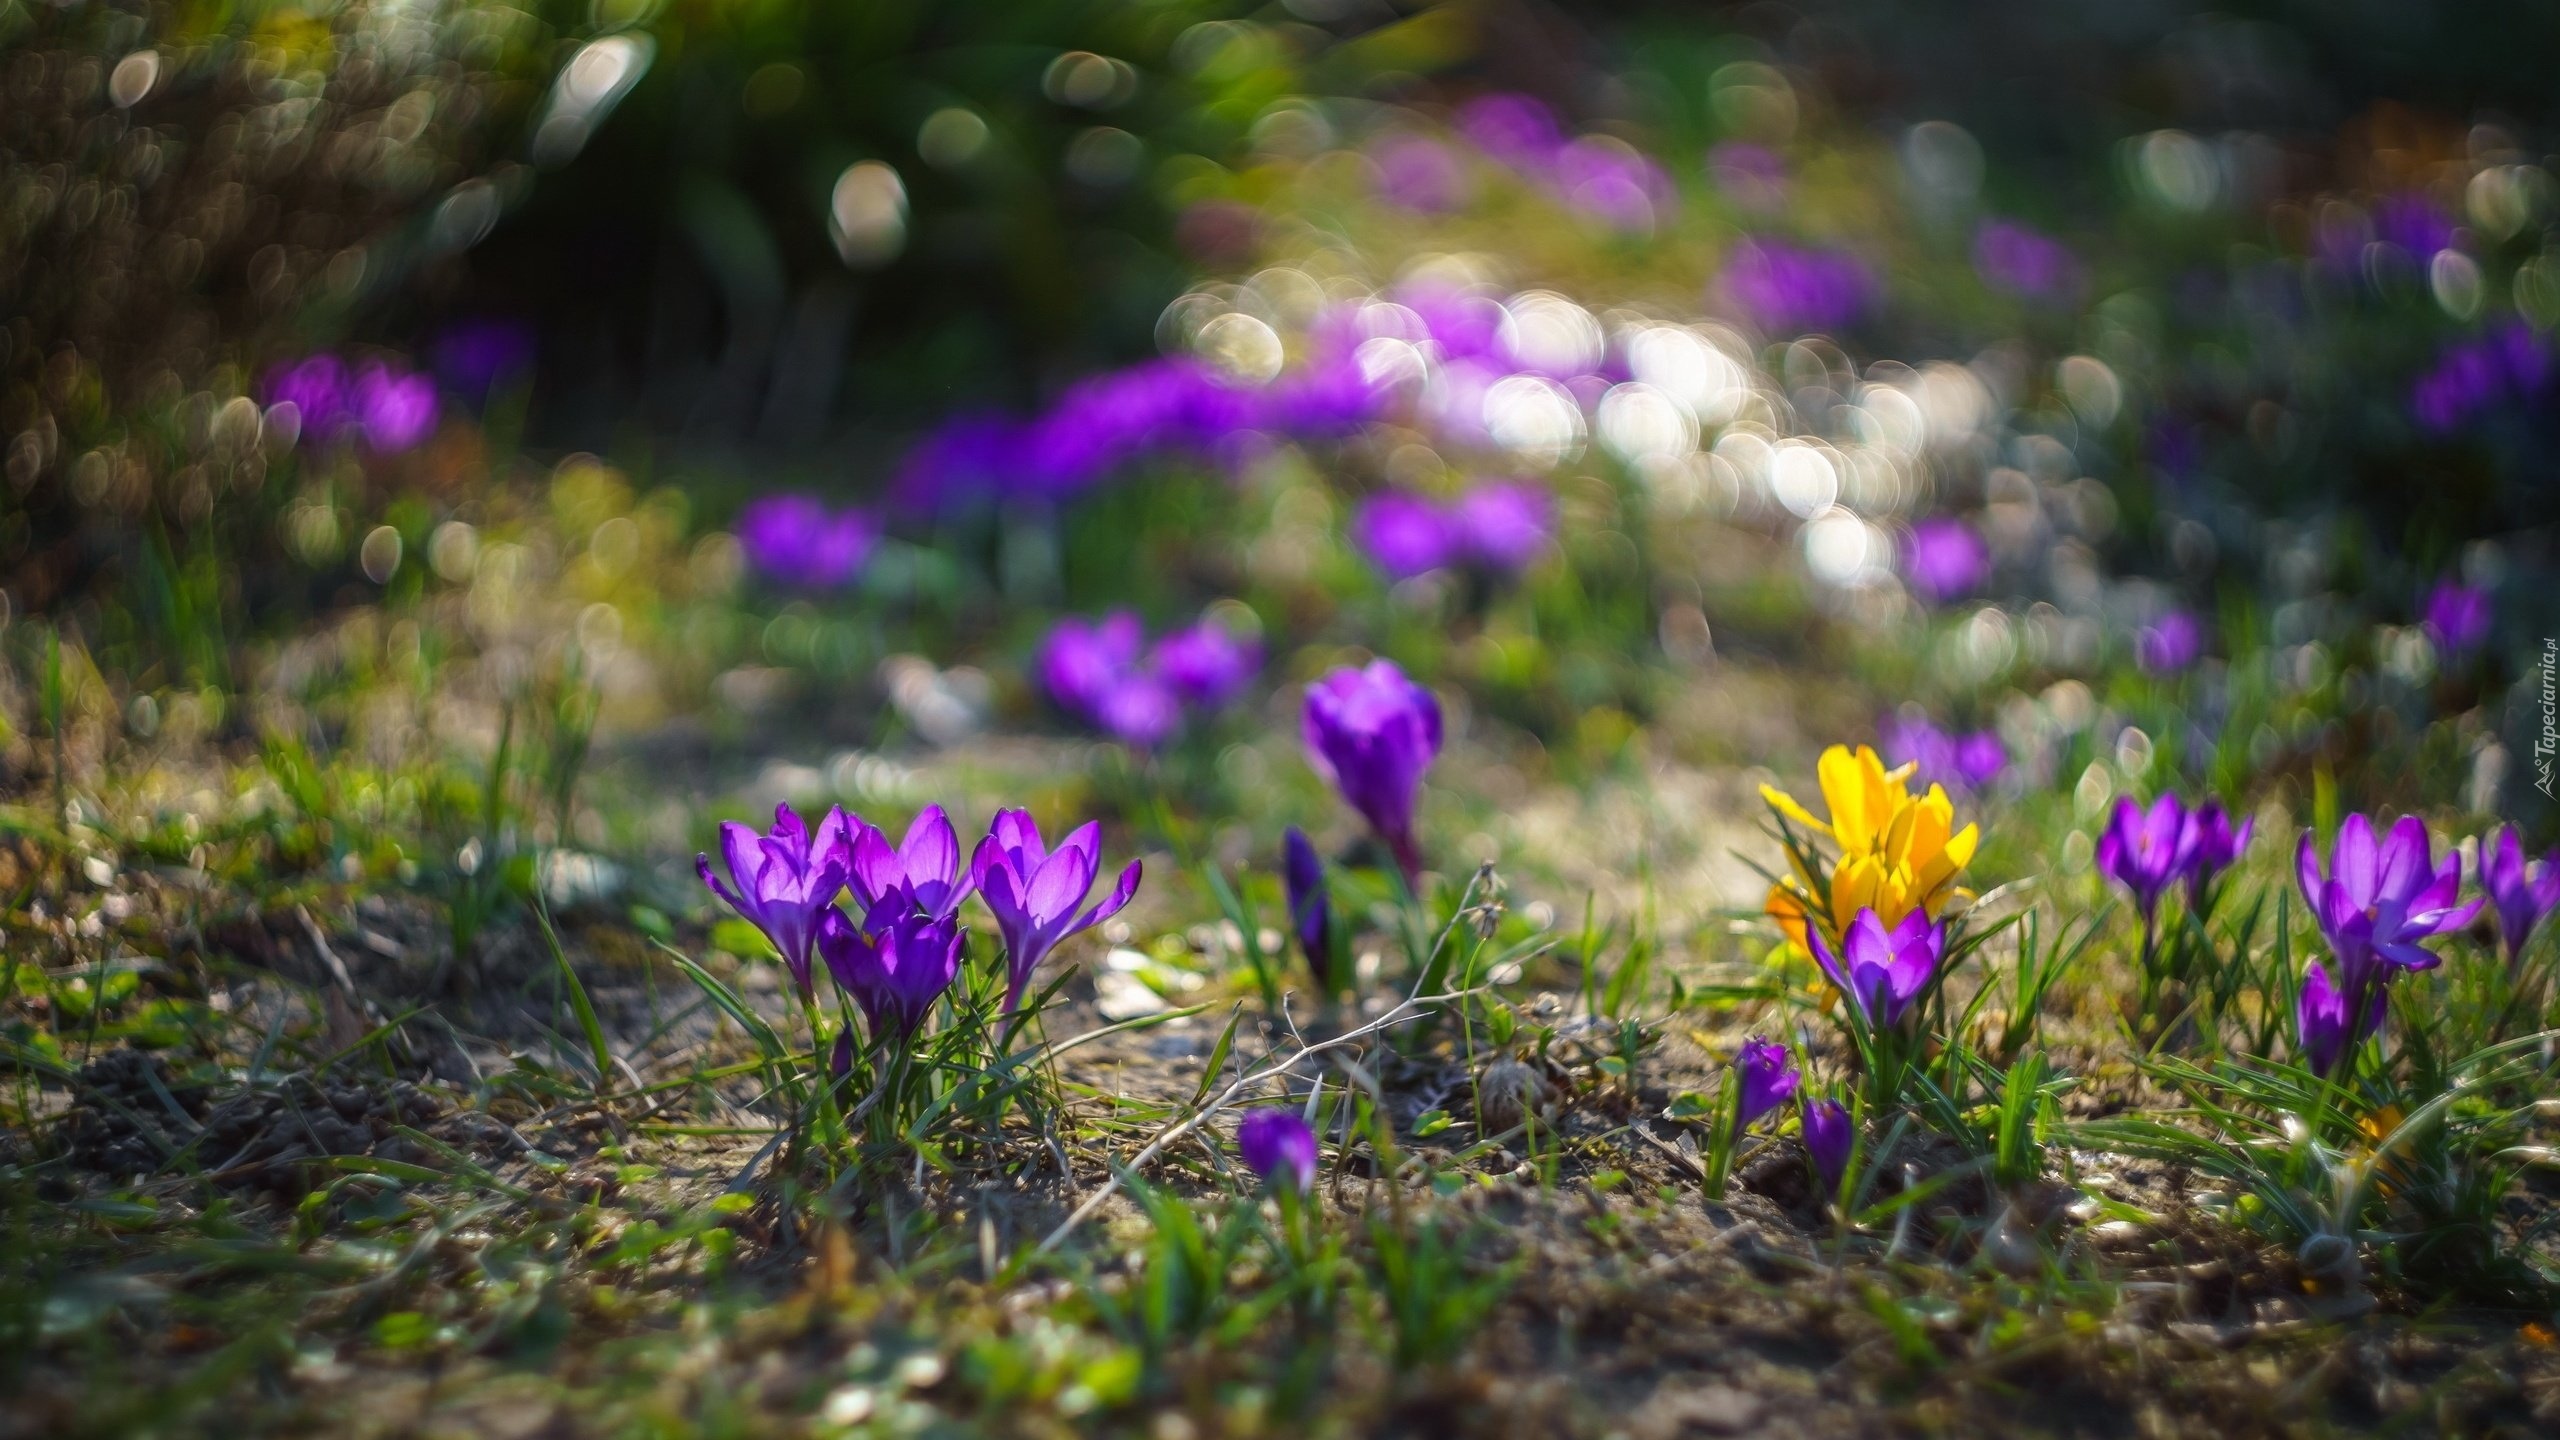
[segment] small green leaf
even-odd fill
[[[1427,1138],[1447,1130],[1453,1125],[1454,1121],[1444,1109],[1435,1108],[1418,1116],[1411,1131],[1416,1138]]]

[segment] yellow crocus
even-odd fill
[[[1973,856],[1980,836],[1973,824],[1955,831],[1952,803],[1942,786],[1932,784],[1923,795],[1909,793],[1913,764],[1887,770],[1871,747],[1834,746],[1821,755],[1816,771],[1829,819],[1817,818],[1787,793],[1762,785],[1763,800],[1795,826],[1832,840],[1841,851],[1831,870],[1824,909],[1828,934],[1838,935],[1861,909],[1873,908],[1888,926],[1920,907],[1934,917],[1957,892],[1953,882]],[[1815,880],[1799,866],[1793,878],[1771,887],[1765,909],[1796,944],[1803,945]]]

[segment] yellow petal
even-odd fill
[[[1826,837],[1832,834],[1831,828],[1808,812],[1791,796],[1764,783],[1759,788],[1761,796],[1769,806],[1790,821]]]
[[[1808,914],[1803,897],[1785,884],[1771,885],[1764,904],[1765,911],[1780,927],[1790,941],[1801,948],[1807,948],[1806,933]]]
[[[1863,747],[1854,754],[1837,744],[1824,751],[1817,764],[1817,776],[1832,818],[1832,833],[1847,854],[1871,851],[1882,816],[1881,767],[1870,750]]]

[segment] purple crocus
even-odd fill
[[[2370,1030],[2354,1022],[2347,996],[2334,985],[2325,967],[2315,960],[2306,966],[2297,997],[2297,1046],[2312,1073],[2325,1077],[2330,1074],[2355,1042],[2361,1041]],[[2379,1008],[2369,1004],[2367,1009],[2378,1020]],[[2379,1001],[2382,991],[2375,989],[2372,997]]]
[[[1474,98],[1459,107],[1455,118],[1459,132],[1484,153],[1515,167],[1532,168],[1543,166],[1563,142],[1553,111],[1542,101],[1518,93],[1497,93]]]
[[[1181,725],[1180,699],[1162,677],[1144,670],[1133,670],[1114,677],[1100,696],[1091,718],[1100,728],[1124,744],[1140,750],[1151,750],[1171,736]]]
[[[1516,572],[1526,568],[1550,542],[1554,526],[1553,502],[1544,489],[1524,482],[1492,482],[1479,485],[1459,498],[1448,514],[1448,521],[1467,554],[1478,563],[1495,571]]]
[[[1308,688],[1302,714],[1302,734],[1312,765],[1370,825],[1390,849],[1409,880],[1420,875],[1421,857],[1412,829],[1423,774],[1440,751],[1443,738],[1442,713],[1436,697],[1383,657],[1362,668],[1340,667]]]
[[[1549,188],[1572,209],[1613,229],[1634,234],[1647,232],[1676,212],[1677,195],[1668,175],[1648,156],[1612,136],[1586,136],[1559,147],[1548,160],[1546,179]]]
[[[2439,647],[2452,654],[2462,654],[2476,649],[2487,639],[2492,623],[2492,606],[2487,590],[2448,579],[2439,582],[2427,596],[2423,623]]]
[[[1861,909],[1844,932],[1840,955],[1833,954],[1819,926],[1807,927],[1806,938],[1817,962],[1870,1026],[1890,1027],[1900,1023],[1937,974],[1945,953],[1946,929],[1917,907],[1890,930],[1872,908]]]
[[[1801,1083],[1801,1072],[1791,1062],[1786,1045],[1755,1036],[1746,1039],[1735,1062],[1738,1090],[1735,1127],[1737,1133],[1793,1096]]]
[[[2355,812],[2342,825],[2324,877],[2311,833],[2305,831],[2297,851],[2297,877],[2305,900],[2338,962],[2334,981],[2352,1009],[2380,1005],[2379,994],[2397,972],[2433,969],[2442,961],[2418,942],[2468,925],[2485,900],[2458,906],[2462,864],[2458,852],[2449,851],[2440,867],[2433,860],[2432,843],[2422,821],[2406,815],[2394,824],[2387,839],[2378,843],[2370,819]]]
[[[1991,557],[1984,542],[1971,526],[1956,518],[1943,516],[1924,519],[1914,524],[1903,545],[1903,569],[1911,588],[1928,602],[1939,603],[1974,592],[1990,577]]]
[[[2526,861],[2518,831],[2507,825],[2481,859],[2482,883],[2495,909],[2511,972],[2518,968],[2533,932],[2560,904],[2560,851],[2551,852],[2537,862]]]
[[[1379,194],[1389,202],[1409,210],[1428,213],[1446,212],[1463,204],[1468,193],[1467,176],[1458,158],[1447,145],[1425,136],[1398,133],[1372,144],[1367,155],[1376,168]]]
[[[783,492],[758,498],[741,511],[734,529],[747,560],[757,572],[782,585],[815,590],[840,587],[857,575],[879,540],[878,525],[859,509],[832,510],[816,496]]]
[[[1978,790],[1996,781],[2008,766],[2007,748],[1995,730],[1953,735],[1923,718],[1896,715],[1880,726],[1880,749],[1893,764],[1916,763],[1920,778],[1943,783],[1954,789]]]
[[[2382,197],[2373,207],[2374,232],[2381,240],[2405,250],[2423,261],[2455,242],[2454,222],[2424,196],[2410,192]]]
[[[1062,941],[1118,914],[1133,899],[1142,875],[1141,862],[1131,861],[1106,899],[1078,913],[1088,896],[1099,869],[1099,823],[1088,822],[1071,832],[1054,851],[1048,849],[1038,825],[1025,810],[1001,810],[971,859],[971,881],[994,916],[1007,949],[1008,985],[1004,1010],[1016,1010],[1035,970]]]
[[[1319,990],[1328,996],[1338,993],[1347,976],[1334,934],[1330,900],[1323,861],[1302,830],[1292,825],[1284,834],[1284,877],[1291,927]]]
[[[349,412],[348,378],[344,364],[334,355],[322,353],[279,366],[269,372],[265,386],[269,404],[293,404],[302,434],[331,439],[345,425]]]
[[[1239,1154],[1248,1168],[1272,1186],[1292,1188],[1301,1195],[1312,1189],[1321,1163],[1316,1135],[1306,1121],[1296,1112],[1277,1107],[1255,1110],[1238,1125],[1236,1141]]]
[[[1450,564],[1461,551],[1463,539],[1447,513],[1427,498],[1387,491],[1367,498],[1358,508],[1351,525],[1353,539],[1362,552],[1391,579],[1402,580]]]
[[[867,917],[864,927],[875,931],[901,913],[920,913],[936,920],[950,920],[974,888],[974,877],[963,871],[956,832],[942,805],[928,805],[913,820],[895,850],[880,829],[859,823],[854,837],[848,881]]]
[[[2144,671],[2155,674],[2167,674],[2187,669],[2199,659],[2203,650],[2205,637],[2202,625],[2190,612],[2171,609],[2137,634],[2134,647],[2136,664]]]
[[[1726,300],[1767,331],[1780,332],[1839,329],[1857,320],[1872,301],[1875,285],[1865,266],[1847,253],[1801,247],[1767,238],[1744,243],[1728,256],[1720,282]]]
[[[811,994],[811,948],[823,915],[834,912],[834,901],[847,882],[853,867],[853,821],[839,808],[831,808],[813,836],[798,815],[784,803],[777,806],[772,831],[760,836],[745,824],[729,821],[720,825],[721,846],[732,883],[724,884],[713,871],[708,854],[697,855],[697,872],[710,889],[766,935],[784,961],[804,998]]]
[[[536,350],[532,328],[519,321],[491,316],[459,322],[447,328],[434,341],[431,352],[436,372],[453,391],[477,401],[531,373]]]
[[[2200,914],[2206,909],[2205,900],[2215,881],[2245,851],[2254,829],[2254,816],[2234,828],[2229,814],[2219,799],[2208,798],[2189,813],[2181,846],[2186,852],[2185,877],[2190,909]]]
[[[2146,937],[2150,935],[2160,897],[2188,872],[2190,818],[2182,801],[2174,793],[2163,793],[2145,810],[2129,796],[2119,797],[2095,849],[2098,870],[2130,891],[2142,915]]]
[[[1160,638],[1151,649],[1150,660],[1152,671],[1187,702],[1213,708],[1226,704],[1250,682],[1260,667],[1263,656],[1259,640],[1206,618]]]
[[[368,447],[380,454],[399,454],[415,447],[435,431],[440,405],[430,378],[378,362],[368,365],[355,376],[347,395],[354,424]]]
[[[831,974],[862,1009],[873,1041],[907,1038],[919,1028],[957,976],[966,934],[965,927],[909,911],[867,930],[854,924],[842,911],[829,906],[816,933],[817,947]]]
[[[1848,1163],[1855,1139],[1851,1115],[1847,1107],[1836,1099],[1805,1102],[1801,1108],[1802,1139],[1825,1192],[1835,1192]]]
[[[1097,622],[1073,616],[1059,618],[1042,644],[1036,664],[1045,689],[1062,708],[1089,720],[1099,713],[1103,700],[1118,680],[1137,666],[1144,643],[1143,627],[1135,614],[1124,610],[1110,613]]]
[[[1995,288],[2031,300],[2051,303],[2069,301],[2078,294],[2082,283],[2080,262],[2068,247],[2048,235],[2012,221],[1990,219],[1978,229],[1973,249],[1974,266],[1985,282]]]

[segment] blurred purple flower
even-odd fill
[[[349,381],[345,366],[336,356],[323,353],[273,368],[267,376],[266,389],[268,404],[291,403],[298,413],[301,433],[318,438],[331,438],[346,424],[350,413]]]
[[[1000,415],[968,414],[950,418],[908,452],[889,490],[894,504],[910,513],[937,513],[955,508],[958,504],[995,495],[1014,481],[1022,466],[1022,426]]]
[[[1420,318],[1445,360],[1491,359],[1506,367],[1512,358],[1505,338],[1510,319],[1504,307],[1492,297],[1437,283],[1424,282],[1401,286],[1393,298]]]
[[[1926,719],[1913,715],[1896,715],[1880,726],[1880,747],[1891,764],[1916,762],[1918,778],[1965,790],[1980,790],[1997,780],[2008,767],[2007,749],[1995,731],[1982,731],[1959,735],[1944,731]]]
[[[1978,229],[1973,249],[1974,266],[1987,284],[2014,295],[2043,302],[2064,302],[2075,298],[2082,286],[2081,264],[2071,250],[2058,240],[2022,224],[2003,220],[1988,220]]]
[[[772,829],[761,837],[747,825],[731,820],[720,825],[720,841],[731,882],[724,884],[713,871],[708,854],[697,854],[697,872],[707,887],[766,935],[780,955],[804,998],[811,992],[811,948],[823,914],[834,912],[834,899],[843,889],[852,870],[853,822],[840,808],[831,808],[813,837],[803,821],[787,804],[777,805]]]
[[[1320,992],[1329,997],[1338,993],[1348,975],[1333,934],[1330,899],[1323,861],[1301,829],[1291,825],[1284,834],[1284,878],[1292,929]]]
[[[1361,502],[1351,524],[1353,540],[1361,551],[1391,579],[1402,580],[1452,563],[1459,555],[1464,538],[1445,511],[1428,499],[1393,491],[1378,493]]]
[[[1302,736],[1312,765],[1370,825],[1391,850],[1408,880],[1420,874],[1421,856],[1412,828],[1422,777],[1442,746],[1442,714],[1436,698],[1387,659],[1376,659],[1364,668],[1342,667],[1308,687],[1302,717]]]
[[[1091,719],[1107,733],[1124,744],[1144,751],[1156,747],[1181,727],[1182,715],[1179,698],[1162,678],[1145,670],[1133,670],[1114,677],[1100,697]]]
[[[846,584],[858,574],[880,539],[876,522],[859,508],[831,510],[817,497],[796,492],[762,496],[743,509],[734,528],[748,562],[756,571],[779,584],[806,589],[832,589]]]
[[[1457,109],[1457,131],[1484,153],[1515,167],[1532,168],[1543,166],[1563,142],[1553,111],[1544,103],[1527,95],[1506,92],[1487,95],[1467,101]]]
[[[1987,546],[1971,526],[1957,518],[1940,516],[1916,521],[1902,546],[1905,576],[1911,586],[1926,602],[1939,603],[1972,593],[1988,579],[1992,562]]]
[[[957,833],[942,805],[932,804],[914,817],[903,839],[894,850],[880,828],[860,823],[854,837],[849,883],[865,913],[864,928],[874,931],[901,914],[919,913],[936,920],[950,920],[973,889],[974,881],[962,869]]]
[[[371,449],[382,454],[399,454],[415,447],[435,431],[440,408],[435,388],[430,378],[377,362],[368,365],[357,374],[348,392],[349,408],[356,426]]]
[[[1846,1107],[1835,1099],[1805,1102],[1801,1108],[1802,1139],[1825,1192],[1836,1192],[1854,1146],[1855,1138],[1851,1115]]]
[[[2452,654],[2465,654],[2480,647],[2489,636],[2494,615],[2488,591],[2448,579],[2439,582],[2430,592],[2425,603],[2423,623],[2439,647]]]
[[[2422,195],[2406,192],[2380,198],[2373,207],[2373,229],[2379,239],[2402,249],[2423,261],[2453,244],[2456,233],[2454,222]]]
[[[1569,207],[1624,232],[1646,232],[1677,212],[1677,194],[1668,176],[1654,160],[1614,137],[1587,136],[1560,147],[1549,160],[1548,184]]]
[[[2161,615],[2153,624],[2142,629],[2136,636],[2134,650],[2136,664],[2144,671],[2155,674],[2173,673],[2189,668],[2201,657],[2206,639],[2202,624],[2191,613],[2181,610],[2171,610]]]
[[[854,924],[841,910],[830,907],[822,917],[816,938],[817,947],[835,981],[861,1006],[873,1042],[911,1037],[957,977],[967,930],[947,919],[936,919],[910,911],[869,930]],[[845,1070],[850,1068],[850,1053],[845,1054]]]
[[[1368,156],[1377,169],[1380,194],[1391,203],[1417,212],[1436,213],[1455,209],[1467,199],[1467,176],[1457,155],[1445,143],[1420,135],[1398,134],[1385,137],[1369,147]]]
[[[436,372],[452,390],[477,401],[503,386],[516,383],[531,372],[536,351],[533,328],[520,321],[495,316],[462,321],[446,328],[432,344],[431,353]]]
[[[1714,146],[1707,154],[1707,166],[1712,183],[1739,208],[1756,213],[1771,213],[1784,207],[1789,173],[1783,157],[1767,147],[1743,141],[1725,141]]]
[[[2560,905],[2560,851],[2549,852],[2538,862],[2527,863],[2517,829],[2511,825],[2502,828],[2494,844],[2483,846],[2481,883],[2494,906],[2511,973],[2519,970],[2526,945],[2537,927]]]
[[[1554,525],[1553,502],[1544,488],[1525,482],[1492,482],[1480,484],[1459,498],[1451,511],[1448,521],[1467,553],[1478,562],[1497,571],[1517,572],[1534,560],[1552,538]]]
[[[2435,363],[2412,384],[2410,412],[2422,427],[2439,432],[2452,431],[2475,415],[2512,399],[2528,400],[2539,394],[2550,381],[2554,362],[2544,341],[2523,321],[2511,321],[2484,335],[2453,343],[2440,352]]]
[[[1259,639],[1238,634],[1212,619],[1204,618],[1159,639],[1151,651],[1151,669],[1183,699],[1193,704],[1215,708],[1233,698],[1254,676],[1263,661]]]
[[[1005,1011],[1016,1010],[1035,970],[1062,941],[1116,915],[1132,900],[1142,877],[1141,863],[1133,860],[1121,874],[1109,896],[1079,914],[1099,869],[1099,825],[1090,821],[1071,832],[1054,851],[1048,849],[1038,826],[1025,810],[1001,810],[971,859],[971,879],[996,920],[1006,946],[1008,982]]]
[[[1844,252],[1800,247],[1775,239],[1763,238],[1743,243],[1727,255],[1721,282],[1726,299],[1762,328],[1776,332],[1837,329],[1853,323],[1870,304],[1876,291],[1871,275],[1859,261]]]
[[[1937,973],[1946,945],[1945,928],[1916,907],[1890,930],[1872,908],[1861,909],[1843,934],[1840,954],[1834,956],[1819,926],[1807,927],[1806,938],[1817,962],[1870,1026],[1891,1028],[1902,1020]]]
[[[1042,644],[1036,664],[1046,691],[1060,707],[1089,721],[1099,716],[1104,698],[1120,679],[1137,668],[1144,641],[1141,623],[1133,612],[1122,610],[1109,613],[1096,623],[1074,615],[1058,618]]]
[[[1801,1073],[1791,1062],[1786,1045],[1754,1036],[1745,1041],[1734,1064],[1739,1087],[1734,1126],[1737,1133],[1793,1096],[1801,1081]]]
[[[1313,1188],[1321,1160],[1316,1135],[1304,1119],[1293,1111],[1274,1107],[1255,1110],[1238,1125],[1236,1144],[1240,1155],[1247,1167],[1273,1187],[1293,1189],[1302,1195]]]

